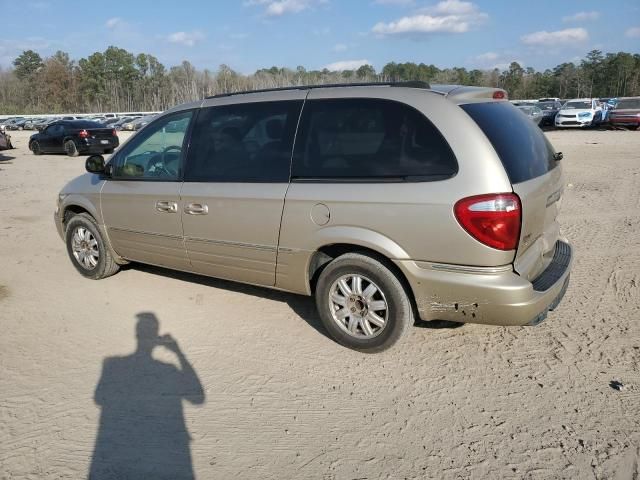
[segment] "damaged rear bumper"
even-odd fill
[[[530,281],[514,272],[511,265],[499,267],[471,267],[411,261],[395,261],[396,265],[402,270],[409,282],[412,289],[420,317],[424,320],[446,320],[458,322],[512,326],[529,325],[536,325],[546,318],[548,311],[552,310],[560,303],[568,286],[573,257],[573,253],[569,244],[558,240],[553,259],[548,267],[534,280]]]

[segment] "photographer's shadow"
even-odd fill
[[[185,424],[182,401],[198,404],[204,403],[205,397],[202,386],[194,370],[170,334],[159,337],[159,322],[153,313],[142,313],[137,315],[137,350],[128,356],[105,358],[103,365],[102,374],[95,392],[95,402],[102,408],[99,428],[89,474],[89,479],[138,479],[142,478],[165,479],[194,479],[190,447],[190,437]],[[159,345],[175,353],[181,368],[152,358],[152,353]]]

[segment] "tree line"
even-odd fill
[[[284,86],[352,82],[421,80],[433,83],[471,85],[505,88],[512,99],[551,97],[566,98],[640,96],[640,55],[622,52],[605,54],[598,50],[590,51],[579,63],[567,62],[541,72],[513,61],[506,70],[469,70],[458,67],[441,69],[431,64],[419,63],[388,63],[378,72],[370,64],[351,71],[308,70],[301,65],[295,69],[275,67],[260,69],[249,75],[240,74],[224,64],[215,71],[197,69],[189,62],[168,68],[152,55],[143,53],[136,55],[121,48],[111,46],[75,62],[67,53],[59,51],[46,59],[33,50],[25,51],[13,61],[13,68],[0,71],[0,114],[131,111],[162,111],[174,105],[221,93]]]

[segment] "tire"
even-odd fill
[[[120,268],[114,259],[106,245],[95,220],[89,214],[83,213],[73,216],[67,223],[65,233],[65,241],[69,257],[74,266],[84,277],[96,280],[108,277],[116,273]]]
[[[78,150],[73,140],[68,140],[64,142],[64,149],[67,155],[71,157],[75,157],[78,156]]]
[[[330,336],[343,346],[366,353],[374,353],[386,350],[406,336],[414,322],[412,306],[406,291],[399,279],[384,263],[367,255],[355,253],[348,253],[337,258],[327,265],[319,276],[315,294],[316,304],[321,319]],[[342,282],[346,282],[347,292],[344,288]],[[356,277],[360,277],[358,288]]]
[[[40,146],[38,141],[33,141],[30,146],[30,148],[34,154],[35,155],[41,155],[42,153]]]

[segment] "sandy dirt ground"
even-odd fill
[[[87,281],[74,270],[51,221],[57,193],[69,179],[83,172],[85,157],[33,156],[27,149],[28,132],[14,132],[16,150],[0,152],[0,479],[85,479],[92,468],[98,478],[188,478],[193,472],[198,479],[259,478],[375,479],[380,478],[502,478],[639,479],[640,447],[640,131],[555,131],[547,134],[557,149],[563,151],[566,186],[561,217],[564,232],[575,247],[576,259],[570,287],[562,305],[541,326],[514,328],[467,325],[457,328],[416,327],[403,345],[379,355],[363,355],[338,346],[323,333],[312,299],[144,266],[133,266],[104,281]],[[136,328],[145,339],[152,335],[157,321],[160,335],[171,334],[157,344],[136,340]],[[135,473],[127,477],[117,465],[131,467]]]

